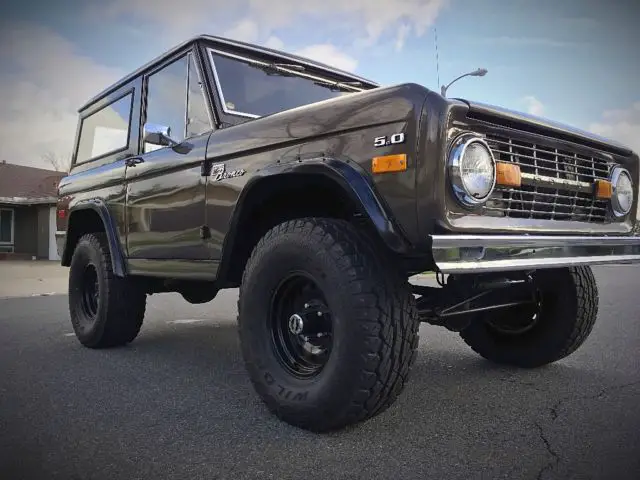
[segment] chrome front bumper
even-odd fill
[[[543,236],[533,235],[453,235],[431,235],[432,253],[436,266],[444,273],[495,272],[586,265],[629,264],[640,263],[640,237]]]

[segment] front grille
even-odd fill
[[[596,179],[609,179],[610,165],[606,160],[592,156],[588,156],[491,133],[485,137],[497,161],[511,162],[520,166],[521,172],[526,179],[520,187],[514,188],[497,187],[485,207],[485,214],[493,216],[530,219],[605,223],[609,221],[608,201],[598,200],[594,195],[593,186]]]

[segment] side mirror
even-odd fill
[[[173,146],[177,144],[170,136],[171,132],[170,127],[149,123],[144,125],[143,138],[144,142],[162,147]]]

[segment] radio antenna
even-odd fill
[[[437,28],[434,24],[435,45],[436,62],[437,74],[437,85],[439,89],[440,87],[440,81],[439,62],[439,58],[438,41]]]

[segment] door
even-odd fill
[[[146,80],[144,109],[142,117],[144,123],[141,155],[127,160],[126,174],[127,188],[126,205],[128,234],[127,243],[128,257],[136,259],[158,259],[201,260],[208,259],[209,254],[202,236],[202,228],[205,222],[205,179],[202,175],[202,166],[205,159],[207,141],[212,129],[193,54],[189,52],[172,61],[149,75]]]

